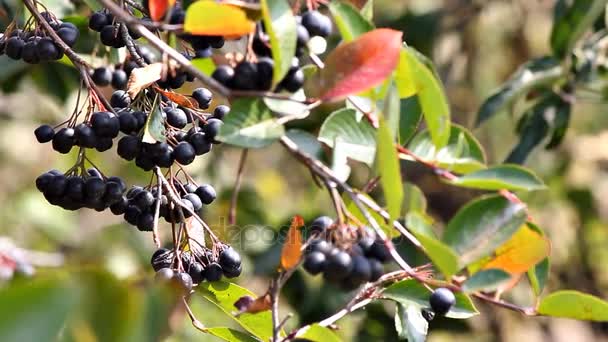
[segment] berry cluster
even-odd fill
[[[73,128],[68,126],[61,128],[55,132],[55,128],[45,124],[38,127],[34,133],[38,142],[43,143],[52,141],[52,145],[54,150],[60,153],[65,154],[69,153],[74,146],[89,148],[94,148],[101,152],[108,150],[113,146],[113,138],[118,136],[120,128],[120,123],[118,117],[114,114],[110,112],[93,112],[89,121],[80,123]]]
[[[32,64],[49,61],[58,60],[62,58],[64,52],[58,44],[45,34],[42,29],[38,28],[34,30],[26,30],[16,29],[4,35],[0,40],[0,54],[4,53],[13,60],[22,60],[27,63]],[[79,32],[76,26],[69,22],[62,22],[54,17],[50,12],[41,12],[42,15],[65,44],[71,47],[75,44],[79,36]]]
[[[208,184],[197,186],[191,183],[182,184],[175,180],[174,186],[182,204],[190,210],[183,210],[169,201],[170,196],[165,190],[159,196],[157,188],[148,189],[140,186],[132,186],[122,198],[109,207],[114,215],[124,215],[125,221],[132,225],[137,227],[140,231],[152,231],[154,224],[154,218],[157,201],[160,201],[159,208],[159,216],[164,218],[166,222],[175,223],[182,223],[181,218],[181,214],[185,218],[191,217],[193,213],[201,212],[203,205],[209,205],[215,200],[216,196],[215,188]]]
[[[50,204],[59,206],[67,210],[76,210],[82,208],[90,208],[99,211],[103,211],[121,200],[126,189],[125,183],[121,178],[114,176],[106,178],[96,168],[89,168],[85,174],[80,174],[70,171],[65,174],[57,170],[52,170],[42,174],[36,180],[36,186],[38,190],[42,192],[47,200]]]
[[[377,239],[374,233],[368,230],[358,231],[355,241],[341,241],[334,239],[333,243],[325,239],[324,236],[329,236],[339,228],[328,216],[322,216],[312,221],[310,231],[317,235],[310,243],[306,249],[303,266],[306,271],[314,276],[323,272],[324,279],[345,289],[352,289],[364,283],[377,280],[384,274],[383,263],[387,263],[390,259],[390,254],[381,240]],[[333,234],[336,238],[338,234]]]
[[[213,144],[218,144],[216,137],[222,125],[224,116],[229,112],[230,108],[224,105],[217,106],[212,114],[205,116],[187,108],[180,107],[168,101],[161,114],[165,123],[167,141],[151,144],[143,142],[140,132],[146,115],[138,111],[133,112],[126,107],[130,105],[130,99],[125,92],[120,90],[113,93],[111,105],[121,108],[118,118],[121,131],[127,135],[119,139],[117,153],[125,160],[135,160],[136,165],[145,170],[151,170],[154,166],[169,167],[175,162],[184,165],[192,164],[196,157],[208,153],[211,149]],[[212,93],[204,87],[193,90],[192,97],[198,104],[199,108],[204,109],[208,108],[212,99]],[[191,127],[186,131],[185,129],[189,123]]]
[[[117,22],[112,14],[104,10],[93,13],[89,19],[89,28],[100,33],[100,39],[101,43],[107,46],[115,48],[123,48],[126,44],[121,32],[121,27],[122,23]],[[135,40],[140,38],[136,31],[128,30],[128,34],[130,38]]]
[[[180,252],[179,260],[173,250],[161,248],[154,252],[151,259],[152,268],[157,272],[157,277],[163,280],[178,279],[188,291],[191,290],[193,284],[198,284],[204,281],[219,281],[223,276],[227,278],[234,278],[239,276],[242,272],[241,257],[238,252],[231,247],[222,244],[220,253],[214,253],[212,249],[204,248],[196,253],[189,251]],[[180,272],[180,268],[185,272]]]

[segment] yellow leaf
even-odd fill
[[[539,232],[533,229],[526,223],[505,243],[496,250],[493,257],[486,259],[479,269],[487,269],[494,268],[501,269],[513,275],[521,274],[527,271],[550,254],[550,241]]]
[[[188,8],[185,19],[184,26],[184,31],[191,34],[198,35],[215,35],[229,37],[237,37],[248,34],[254,31],[255,27],[255,23],[248,18],[245,10],[236,6],[224,3],[217,3],[213,1],[196,1]]]
[[[141,68],[134,68],[129,78],[127,86],[127,92],[131,99],[134,99],[140,91],[146,88],[155,82],[161,79],[162,75],[163,65],[162,63],[154,63]]]
[[[300,259],[301,255],[302,239],[301,234],[299,228],[303,226],[304,222],[302,216],[296,215],[293,219],[287,235],[287,239],[284,243],[281,255],[280,269],[284,270],[288,270],[296,266]]]

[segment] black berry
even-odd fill
[[[445,315],[452,307],[455,303],[456,299],[452,291],[446,288],[437,288],[431,295],[429,301],[430,305],[432,309],[436,315]]]

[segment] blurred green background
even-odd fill
[[[0,273],[0,336],[2,341],[31,341],[36,332],[58,323],[52,320],[67,311],[70,324],[62,328],[60,339],[78,341],[150,341],[162,336],[170,341],[212,341],[217,339],[194,330],[182,309],[173,307],[151,287],[153,273],[148,260],[154,250],[151,234],[140,232],[109,213],[90,211],[67,212],[47,204],[34,185],[35,177],[52,168],[67,170],[76,159],[74,154],[64,156],[53,153],[49,145],[36,144],[32,132],[39,123],[60,123],[74,108],[78,75],[64,64],[28,65],[0,57],[0,62],[0,219],[0,253],[14,253],[36,264],[34,278]],[[549,53],[549,39],[554,1],[376,0],[374,9],[376,26],[403,29],[405,40],[434,60],[449,96],[454,121],[471,128],[479,104],[524,61]],[[552,267],[547,290],[576,289],[604,298],[608,297],[608,128],[603,97],[577,95],[570,128],[561,147],[554,151],[535,150],[526,163],[550,186],[548,190],[524,196],[538,225],[546,231],[552,242]],[[250,151],[238,204],[237,227],[226,227],[226,218],[241,150],[222,145],[187,168],[198,181],[212,183],[221,195],[202,217],[245,256],[243,274],[236,282],[259,294],[264,292],[279,260],[280,247],[271,235],[287,227],[292,215],[299,214],[310,220],[320,214],[333,214],[327,193],[315,185],[308,172],[277,144],[261,150]],[[430,324],[429,341],[608,341],[608,324],[548,318],[526,318],[516,313],[478,303],[481,315],[467,321],[437,320]],[[287,324],[287,329],[325,318],[343,306],[352,296],[298,270],[285,289],[281,299],[282,315],[291,312],[295,315]],[[393,322],[394,304],[374,304],[341,320],[339,334],[348,341],[397,340]],[[476,193],[450,187],[439,182],[433,174],[412,164],[403,163],[404,177],[422,188],[429,203],[429,211],[441,224]],[[503,112],[473,132],[485,148],[491,163],[501,162],[516,142],[514,130],[517,119]],[[124,176],[129,185],[148,183],[149,176],[110,152],[94,154],[94,160],[105,174]],[[223,313],[195,293],[190,299],[196,316],[207,326],[238,326]],[[529,289],[524,281],[506,297],[523,305],[533,304]],[[71,12],[72,3],[56,0],[47,4],[60,16]],[[363,184],[370,171],[355,164],[352,183]],[[34,316],[14,315],[10,305],[36,307]],[[317,127],[326,113],[320,111],[299,126]],[[0,25],[5,27],[15,14],[0,12]],[[95,37],[84,35],[79,44],[90,44]],[[6,335],[21,329],[31,335]],[[7,1],[9,10],[17,2]],[[407,246],[400,246],[408,256]]]

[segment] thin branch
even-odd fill
[[[239,191],[242,183],[242,178],[244,171],[244,167],[247,159],[248,153],[248,149],[243,149],[240,159],[234,186],[230,204],[228,223],[230,225],[236,224],[237,207],[237,203]]]
[[[280,282],[280,275],[273,279],[268,293],[269,293],[271,301],[271,310],[273,330],[273,335],[272,342],[278,342],[279,333],[281,329],[279,319],[279,294],[281,289]]]
[[[207,329],[205,327],[195,316],[188,304],[184,296],[182,299],[184,306],[193,326],[200,331],[204,333],[208,333]]]
[[[143,67],[147,65],[144,60],[139,53],[133,40],[129,34],[127,27],[121,23],[120,28],[122,38],[131,57],[139,67]]]

